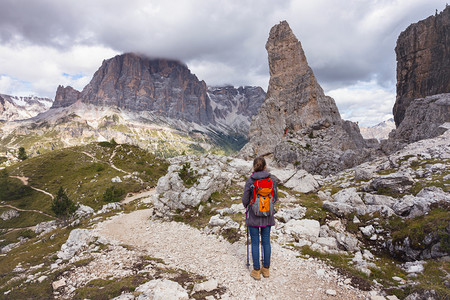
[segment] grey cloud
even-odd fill
[[[233,84],[252,84],[251,79],[268,77],[267,56],[264,48],[270,28],[280,21],[286,19],[301,42],[312,68],[325,90],[353,84],[358,81],[376,80],[381,86],[391,86],[395,79],[395,42],[398,34],[410,24],[433,14],[435,9],[443,10],[446,1],[434,0],[420,2],[394,1],[297,1],[293,0],[273,1],[268,0],[226,1],[194,0],[189,1],[135,0],[122,1],[118,0],[76,1],[50,0],[1,0],[0,5],[0,43],[5,44],[17,44],[22,43],[60,48],[69,48],[77,44],[95,45],[99,44],[119,52],[138,52],[154,57],[163,57],[177,59],[187,63],[194,62],[198,65],[226,65],[231,71],[222,75],[223,81]],[[210,70],[204,74],[216,73],[214,81],[220,81],[222,70]]]

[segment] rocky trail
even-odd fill
[[[182,223],[151,220],[152,209],[145,209],[126,214],[117,215],[108,220],[97,225],[95,229],[96,234],[101,237],[135,247],[153,257],[163,259],[168,265],[205,276],[208,280],[215,279],[219,285],[227,290],[221,299],[358,299],[367,297],[367,292],[360,291],[349,285],[350,280],[341,276],[334,270],[317,260],[300,258],[298,252],[283,248],[272,238],[272,265],[270,278],[263,278],[257,282],[249,276],[249,271],[245,265],[246,261],[246,249],[245,238],[233,244],[216,235],[207,235],[199,230]]]

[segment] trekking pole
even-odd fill
[[[248,226],[246,226],[247,236],[247,261],[246,265],[249,270],[250,265],[249,262],[249,231]],[[247,207],[245,217],[245,222],[247,218],[248,209]]]
[[[262,236],[261,238],[261,265],[264,266],[264,253],[262,241]]]
[[[247,228],[247,261],[246,265],[249,270],[250,265],[249,262],[249,234],[248,225]]]

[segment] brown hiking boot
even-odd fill
[[[261,270],[262,275],[266,278],[270,277],[269,276],[269,268],[262,267]]]
[[[261,278],[261,270],[252,270],[250,274],[250,276],[254,278],[256,280],[260,280]]]

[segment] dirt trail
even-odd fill
[[[107,163],[114,169],[118,171],[126,174],[131,176],[134,175],[130,173],[115,166],[113,162],[113,158],[115,157],[116,153],[116,149],[114,149],[112,154],[106,163]],[[91,158],[96,162],[104,162],[100,160],[96,158],[96,157],[89,153],[84,151],[81,152]],[[134,178],[142,184],[144,183],[142,179],[138,177]]]
[[[29,186],[28,182],[28,177],[14,176],[10,176],[10,177],[19,179],[20,180],[21,180],[24,185],[28,185],[29,187],[37,191],[45,194],[51,197],[52,200],[54,200],[54,196],[50,193],[41,189],[35,188],[37,187],[30,186]]]
[[[341,283],[344,279],[340,277],[321,262],[299,258],[298,253],[281,247],[276,241],[272,239],[272,258],[271,277],[256,281],[249,277],[249,270],[245,267],[246,257],[246,247],[244,241],[231,244],[214,235],[207,235],[196,229],[181,223],[150,220],[151,208],[115,216],[109,220],[97,225],[95,230],[98,235],[130,245],[147,252],[150,256],[160,258],[170,265],[205,276],[209,279],[216,279],[227,291],[223,298],[236,299],[363,299],[368,294]],[[325,292],[330,289],[336,291],[337,296],[331,296]]]
[[[40,213],[53,219],[55,219],[55,217],[48,214],[39,210],[33,210],[21,209],[8,204],[3,204],[1,205],[0,206],[1,207],[8,207],[14,209],[18,211],[27,212],[33,212]]]

